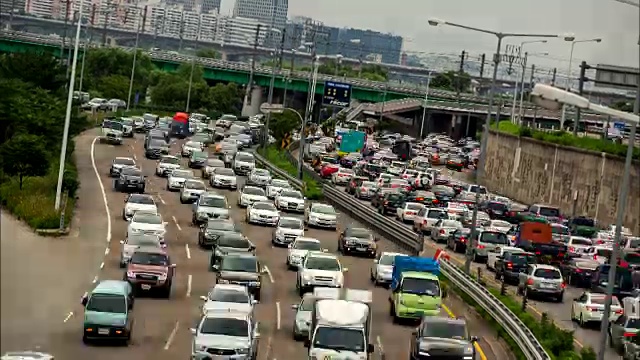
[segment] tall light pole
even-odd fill
[[[270,105],[273,100],[273,96],[277,69],[277,65],[276,63],[278,59],[278,49],[274,49],[273,55],[274,63],[272,66],[271,77],[268,92],[268,97],[267,101]],[[265,134],[263,138],[262,146],[264,147],[268,146],[269,122],[270,122],[271,114],[269,111],[265,116]],[[270,31],[283,34],[283,42],[284,40],[284,32],[279,30],[272,27]],[[274,18],[275,16],[275,1],[274,3]]]
[[[432,74],[432,71],[429,71],[427,77],[426,89],[425,94],[423,105],[423,110],[421,123],[420,130],[420,139],[423,139],[423,131],[427,112],[428,100],[429,91],[431,78]]]
[[[304,157],[304,150],[306,137],[305,133],[305,129],[306,123],[311,121],[315,99],[314,101],[316,88],[317,83],[318,71],[320,63],[315,51],[315,45],[314,43],[313,59],[312,57],[313,65],[313,73],[312,78],[310,82],[310,92],[308,101],[308,105],[305,118],[302,122],[300,134],[300,144],[298,164],[298,178],[301,179],[303,178]]]
[[[80,6],[78,12],[78,17],[75,40],[71,74],[69,82],[69,87],[67,97],[67,103],[61,149],[60,156],[60,160],[58,178],[54,207],[57,212],[60,208],[63,178],[65,166],[71,113],[73,104],[73,96],[75,81],[79,46],[81,30],[83,5],[84,5],[84,0],[80,0]]]
[[[579,40],[575,40],[571,41],[570,50],[569,60],[567,72],[567,79],[565,87],[565,91],[569,91],[572,78],[572,64],[575,45],[579,43],[583,43],[594,42],[598,43],[601,42],[601,39],[597,38],[595,39]],[[564,129],[564,124],[566,117],[566,105],[562,107],[562,112],[560,122],[560,130]],[[574,129],[574,135],[577,135],[577,124],[575,124]]]
[[[193,78],[195,70],[195,62],[197,55],[197,51],[201,34],[201,16],[198,20],[198,25],[197,29],[195,47],[195,53],[192,59],[190,74],[188,89],[186,104],[185,108],[185,112],[188,113],[189,111],[191,97],[193,82]]]
[[[127,102],[126,107],[127,112],[130,108],[131,99],[135,74],[137,60],[137,56],[141,26],[141,17],[139,11],[139,4],[138,0],[136,0],[135,6],[136,22],[136,33],[134,49],[132,67],[128,92]]]
[[[550,54],[547,51],[542,53],[535,54],[531,54],[525,53],[524,60],[522,66],[522,70],[520,84],[521,82],[520,91],[519,108],[518,115],[517,120],[518,118],[518,125],[522,124],[522,120],[524,113],[523,113],[524,87],[524,77],[526,72],[528,56],[533,55],[537,55],[546,56]],[[532,76],[531,80],[533,80],[533,72],[535,68],[532,65]],[[530,81],[530,87],[533,88],[533,81]]]
[[[427,21],[431,26],[446,25],[496,36],[498,40],[495,54],[493,59],[494,65],[492,81],[488,92],[489,100],[487,110],[487,118],[486,116],[481,142],[481,151],[476,174],[476,179],[482,179],[484,165],[486,159],[487,145],[494,98],[494,89],[496,85],[498,69],[500,62],[500,55],[503,39],[510,37],[557,38],[563,38],[568,41],[574,41],[574,36],[549,34],[504,33],[463,25],[449,22],[437,19],[431,19]],[[475,204],[472,218],[471,243],[467,246],[465,268],[465,272],[469,274],[471,262],[471,256],[473,252],[473,239],[476,234],[477,210],[480,199],[480,191],[476,191]]]
[[[524,79],[524,70],[526,65],[526,54],[527,54],[524,50],[525,44],[543,43],[547,43],[547,40],[535,40],[531,41],[525,41],[521,42],[517,52],[520,59],[523,53],[524,52],[525,56],[521,59],[522,63],[522,71],[520,83],[523,83]],[[515,121],[516,104],[517,100],[518,84],[517,78],[514,87],[512,104],[511,117],[511,122]]]

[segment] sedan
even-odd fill
[[[360,186],[355,188],[354,192],[354,196],[358,199],[363,199],[370,200],[371,198],[375,193],[378,187],[376,182],[368,181],[363,181],[361,185]]]
[[[198,238],[198,245],[204,248],[213,246],[213,245],[223,233],[232,232],[240,232],[239,228],[232,220],[228,219],[209,219],[206,223],[201,225],[199,229]]]
[[[584,327],[589,323],[594,322],[599,324],[603,319],[606,294],[585,292],[579,297],[573,299],[571,311],[571,321],[577,321],[580,327]],[[614,295],[611,299],[610,321],[615,322],[619,316],[624,312],[617,298]]]
[[[298,218],[292,217],[281,217],[279,220],[275,230],[274,231],[272,237],[272,244],[275,246],[287,245],[291,243],[298,237],[304,236],[304,225],[302,220]]]
[[[195,174],[190,170],[185,170],[180,169],[172,171],[168,176],[167,179],[167,187],[166,185],[168,191],[179,191],[182,187],[184,183],[187,179],[193,179]]]
[[[120,257],[120,268],[124,268],[131,258],[133,254],[137,249],[141,247],[145,247],[166,248],[166,245],[163,240],[161,240],[159,236],[155,235],[137,234],[130,234],[125,240],[121,240],[120,243],[122,245]]]
[[[354,171],[352,169],[346,168],[341,168],[343,167],[339,168],[337,172],[333,173],[331,178],[331,182],[336,185],[343,185],[348,183],[354,175]]]
[[[246,207],[256,202],[267,202],[269,198],[267,198],[264,190],[258,187],[252,186],[244,186],[241,191],[240,196],[238,196],[238,207]]]
[[[128,225],[127,232],[127,236],[139,234],[154,235],[158,236],[162,241],[166,234],[166,228],[167,222],[164,222],[160,214],[148,212],[143,212],[139,211],[134,214]]]
[[[252,224],[259,224],[263,225],[276,226],[280,218],[280,214],[272,202],[255,202],[247,207],[246,214],[246,219],[247,223]]]
[[[168,176],[173,170],[177,170],[181,167],[179,158],[175,156],[168,155],[164,155],[158,162],[156,169],[156,176]]]
[[[271,180],[271,175],[269,171],[265,169],[254,169],[248,174],[247,184],[252,185],[263,187],[267,186]]]
[[[137,211],[142,211],[154,213],[157,213],[158,211],[157,205],[154,199],[151,195],[141,194],[130,194],[125,201],[125,205],[123,211],[122,216],[125,221],[129,221]]]
[[[304,212],[305,208],[305,199],[301,192],[296,190],[283,190],[274,200],[276,207],[280,210],[292,211],[299,212]]]
[[[266,194],[269,199],[273,199],[283,190],[288,189],[292,189],[291,185],[288,181],[280,179],[272,179],[266,187]]]
[[[198,199],[200,195],[206,192],[206,187],[204,182],[200,180],[195,180],[189,179],[184,182],[183,186],[180,191],[180,201],[182,204],[191,203]]]
[[[373,266],[371,267],[370,276],[372,282],[377,286],[383,284],[390,284],[392,279],[392,274],[395,260],[396,256],[406,256],[405,254],[389,252],[381,252],[376,258],[373,262]]]
[[[510,231],[512,226],[509,222],[502,220],[491,220],[488,225],[489,228],[492,228],[500,231],[506,233]],[[480,213],[479,211],[478,214]]]
[[[319,240],[313,238],[303,237],[297,237],[292,243],[288,245],[288,251],[286,263],[288,269],[293,270],[297,270],[298,266],[307,253],[311,251],[324,251]]]
[[[206,160],[204,168],[202,170],[202,177],[205,178],[209,178],[214,169],[219,168],[225,168],[225,166],[224,161],[214,157],[215,158],[209,158]]]
[[[316,227],[327,228],[334,230],[337,228],[337,214],[333,206],[327,204],[317,203],[313,203],[305,210],[305,222],[308,226],[312,227]]]
[[[424,205],[419,203],[407,202],[403,206],[396,208],[396,218],[404,223],[413,222],[415,217],[420,211],[421,209],[425,207]]]
[[[235,172],[230,168],[221,167],[217,167],[212,169],[208,176],[210,176],[209,181],[210,185],[215,188],[228,188],[232,190],[237,190],[237,178]]]
[[[188,162],[188,166],[189,168],[198,169],[202,169],[206,164],[207,159],[208,157],[208,153],[204,151],[192,151]]]
[[[464,227],[459,221],[455,220],[450,220],[444,219],[438,221],[433,227],[430,235],[432,239],[436,242],[446,241],[453,232]]]
[[[182,145],[181,154],[184,157],[189,157],[195,151],[203,151],[204,147],[202,143],[193,141],[189,141]]]
[[[258,302],[250,295],[246,286],[234,284],[216,284],[207,296],[200,296],[205,302],[202,306],[203,315],[209,312],[235,310],[243,312],[251,312]]]

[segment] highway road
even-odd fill
[[[570,317],[572,300],[580,296],[585,290],[571,286],[566,287],[563,303],[556,303],[532,299],[528,299],[528,305],[530,310],[535,314],[539,316],[545,313],[562,328],[574,331],[575,342],[579,347],[590,346],[596,348],[599,343],[599,324],[591,326],[587,328],[580,328],[576,322],[572,322]],[[463,266],[465,260],[463,254],[454,253],[446,249],[444,244],[437,244],[425,236],[425,248],[429,254],[433,253],[438,248],[446,250],[451,256],[451,260],[461,266]],[[481,268],[483,278],[492,288],[500,288],[500,284],[494,280],[494,273],[487,269],[486,265],[473,263],[472,270],[476,275]],[[463,172],[453,172],[453,177],[465,183],[470,183],[472,178]],[[508,293],[519,300],[523,299],[516,292],[514,286],[508,286]],[[606,356],[607,359],[615,359],[618,355],[611,349],[607,347]],[[405,224],[398,222],[399,226],[411,227],[411,225]],[[360,200],[369,204],[371,202]]]
[[[127,140],[123,146],[109,146],[92,140],[77,143],[77,154],[91,160],[93,168],[79,167],[83,190],[91,190],[95,196],[94,206],[103,210],[80,214],[82,221],[86,220],[95,241],[102,244],[101,259],[96,259],[81,250],[72,252],[77,258],[69,262],[94,262],[93,270],[77,270],[76,277],[56,278],[60,287],[69,287],[67,304],[51,310],[54,320],[42,330],[43,341],[39,348],[63,359],[168,359],[185,358],[190,354],[191,340],[189,329],[198,319],[202,302],[198,297],[206,294],[214,284],[214,274],[207,270],[209,252],[197,248],[197,229],[190,225],[191,206],[179,204],[178,194],[165,191],[166,179],[154,177],[155,161],[144,159],[141,139]],[[136,303],[132,345],[128,347],[85,345],[81,342],[82,328],[82,307],[79,301],[84,292],[92,288],[91,282],[96,283],[103,279],[121,279],[123,272],[118,265],[120,246],[119,241],[125,236],[126,224],[121,217],[125,195],[112,190],[112,179],[108,177],[108,170],[112,159],[117,156],[130,156],[135,158],[148,177],[147,192],[155,196],[164,219],[169,222],[167,239],[169,255],[178,266],[171,299],[139,298]],[[259,359],[304,359],[306,354],[305,348],[292,340],[291,331],[294,315],[291,305],[300,301],[295,292],[295,273],[285,269],[286,249],[272,248],[270,244],[271,229],[244,223],[244,211],[236,207],[237,193],[222,190],[232,207],[232,218],[242,224],[242,232],[256,244],[259,257],[269,270],[263,281],[263,298],[257,309],[261,337]],[[412,326],[393,325],[388,314],[388,290],[371,286],[368,275],[372,260],[352,257],[341,257],[342,264],[350,269],[346,276],[346,286],[372,290],[374,294],[374,327],[373,340],[378,355],[383,348],[387,359],[407,359]],[[505,359],[510,357],[486,323],[479,321],[469,309],[453,295],[446,300],[447,310],[470,319],[470,329],[480,338],[479,344],[484,354],[477,359]],[[319,239],[331,252],[336,250],[337,232],[311,229],[305,235]],[[381,251],[399,251],[391,242],[384,239],[378,243]],[[342,215],[339,224],[340,228],[356,222]],[[33,342],[22,342],[19,349],[29,349],[37,344]],[[57,286],[54,280],[41,286],[46,291]],[[107,225],[94,227],[91,219],[100,219]],[[179,142],[172,145],[172,152],[178,152]],[[3,303],[3,330],[4,326],[4,307]]]

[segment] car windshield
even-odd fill
[[[596,251],[596,255],[608,258],[611,257],[612,253],[612,250],[610,249],[602,248],[598,248]]]
[[[204,183],[200,181],[186,181],[184,187],[189,189],[198,190],[205,190],[206,188]]]
[[[202,206],[208,207],[225,208],[227,207],[226,201],[224,198],[220,197],[202,197],[199,204]]]
[[[281,197],[293,198],[298,199],[302,199],[303,197],[301,193],[296,191],[282,191],[280,194]]]
[[[539,210],[539,214],[540,216],[553,217],[559,217],[560,215],[559,209],[550,207],[540,207]]]
[[[131,167],[126,168],[122,169],[121,174],[127,176],[138,177],[142,176],[142,172],[139,169]]]
[[[244,154],[238,154],[236,155],[236,159],[237,161],[246,162],[254,162],[254,158],[252,155]]]
[[[200,151],[196,151],[192,153],[192,157],[195,159],[199,159],[203,160],[207,158],[209,153]]]
[[[344,351],[361,352],[365,350],[365,338],[364,334],[361,330],[345,328],[327,327],[321,326],[316,331],[313,340],[313,347],[315,348],[334,349],[338,351]]]
[[[590,296],[590,302],[593,304],[604,305],[605,303],[606,297],[605,295],[597,294],[593,294],[593,292]],[[618,297],[613,296],[611,299],[612,305],[617,306],[621,305],[620,304],[617,298]]]
[[[498,244],[507,244],[508,242],[507,236],[503,233],[501,232],[497,232],[485,231],[481,233],[480,237],[480,241],[485,243]]]
[[[560,225],[553,225],[552,228],[552,233],[555,234],[565,235],[569,235],[569,230],[567,227]]]
[[[411,278],[407,278],[402,279],[401,290],[402,293],[417,294],[422,294],[436,297],[440,297],[440,291],[439,282],[433,279]]]
[[[248,337],[248,332],[249,328],[246,320],[229,318],[223,318],[216,317],[212,318],[205,318],[202,323],[199,333],[201,334],[216,335],[223,335],[237,337]]]
[[[160,215],[148,213],[142,213],[138,212],[133,216],[132,221],[134,223],[142,223],[147,224],[158,225],[162,224],[162,218]]]
[[[535,264],[536,262],[536,256],[532,254],[513,254],[511,257],[511,262],[518,265],[531,264]]]
[[[445,338],[458,339],[467,339],[467,333],[466,328],[463,324],[459,324],[443,321],[436,321],[434,322],[427,322],[422,328],[422,336],[425,337]]]
[[[406,210],[418,211],[423,208],[423,205],[419,204],[411,203],[406,204]]]
[[[304,297],[298,308],[299,311],[312,311],[315,303],[315,299],[312,297]]]
[[[155,203],[152,197],[145,195],[135,194],[131,194],[133,195],[130,195],[127,201],[129,203],[141,204],[148,205],[155,205]]]
[[[250,303],[250,299],[248,294],[244,292],[236,290],[230,289],[214,288],[209,294],[209,300],[214,301],[233,303]]]
[[[430,210],[429,212],[428,210],[427,218],[434,219],[444,219],[448,218],[448,217],[447,213],[441,210]]]
[[[249,195],[264,196],[265,194],[264,190],[260,188],[246,186],[243,190],[243,193]]]
[[[120,295],[98,294],[93,294],[89,299],[86,306],[86,311],[109,313],[125,314],[127,311],[127,306],[126,301],[124,296]]]
[[[248,240],[240,233],[231,232],[218,238],[217,242],[217,246],[243,249],[247,249],[251,246]]]
[[[320,251],[322,250],[321,245],[319,242],[313,241],[297,241],[293,244],[292,249],[303,250],[316,251]]]
[[[574,245],[579,245],[590,246],[592,245],[592,241],[589,239],[581,237],[572,237],[571,240],[571,244]]]
[[[161,163],[172,164],[179,165],[181,160],[175,157],[164,157],[163,159],[162,157]]]
[[[149,143],[148,148],[162,148],[168,145],[166,143],[162,140],[153,140]]]
[[[469,190],[474,193],[486,194],[487,192],[486,188],[481,186],[472,185]]]
[[[114,159],[113,163],[119,165],[124,165],[135,166],[135,162],[133,159],[127,158],[117,158],[115,159]]]
[[[215,170],[215,174],[217,175],[230,176],[235,176],[235,175],[234,171],[230,168],[224,168],[220,167]]]
[[[631,238],[628,243],[628,247],[633,249],[640,248],[640,238]]]
[[[376,187],[376,183],[374,182],[368,181],[364,181],[361,185],[362,187],[367,188],[374,188]]]
[[[187,170],[175,170],[171,173],[171,177],[176,178],[193,178],[193,174],[191,171]]]
[[[506,204],[498,202],[489,202],[486,207],[489,209],[493,210],[502,211],[508,211],[508,207]]]
[[[160,245],[159,238],[155,236],[149,235],[138,235],[130,234],[127,239],[126,243],[127,245],[143,247],[146,246],[158,247]]]
[[[334,209],[332,206],[326,205],[315,205],[314,207],[313,205],[311,212],[314,213],[318,213],[330,215],[334,215],[336,214]]]
[[[504,228],[510,228],[511,226],[512,225],[508,222],[500,220],[494,220],[491,222],[491,226],[495,227]]]
[[[235,231],[236,229],[235,224],[229,221],[223,220],[224,221],[216,220],[209,220],[207,224],[207,229],[209,230],[230,231]]]
[[[270,176],[270,172],[264,169],[255,169],[254,172],[255,175],[260,176]]]
[[[230,256],[224,256],[221,265],[221,270],[224,271],[242,272],[257,273],[259,272],[258,268],[258,264],[256,258],[252,257]]]
[[[534,277],[553,280],[557,280],[562,278],[562,277],[559,271],[555,269],[536,269],[533,275]]]
[[[442,227],[451,228],[462,228],[462,224],[458,221],[452,220],[444,220],[442,224]]]
[[[322,257],[312,256],[307,259],[305,266],[305,268],[310,269],[316,270],[335,271],[340,271],[340,265],[337,259],[332,257]]]
[[[302,221],[300,219],[288,218],[281,218],[279,222],[278,227],[282,228],[299,230],[304,228]]]
[[[284,188],[290,186],[288,182],[283,180],[277,179],[275,179],[271,181],[270,185],[274,187]]]
[[[110,121],[104,120],[102,126],[103,128],[107,128],[112,129],[118,131],[122,131],[123,127],[123,126],[120,122],[114,121]]]
[[[402,256],[400,255],[382,255],[379,260],[378,263],[380,265],[388,266],[392,266],[394,265],[396,256]]]
[[[137,251],[133,255],[130,261],[131,264],[143,265],[162,266],[168,266],[169,264],[168,260],[167,255],[159,253],[148,252],[144,252]]]
[[[272,211],[276,212],[277,210],[273,204],[272,203],[264,202],[257,202],[259,203],[254,203],[252,206],[253,209],[257,210],[261,210]]]
[[[369,230],[360,228],[352,228],[348,230],[347,235],[349,237],[357,238],[368,239],[372,236]]]

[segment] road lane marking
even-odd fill
[[[480,357],[481,360],[487,360],[487,358],[484,352],[478,343],[479,342],[475,342],[474,344],[474,348],[475,348],[477,353]],[[456,318],[455,314],[444,304],[442,304],[441,307],[447,314],[448,316],[452,318]]]
[[[92,282],[93,284],[97,283],[98,279],[99,279],[97,275],[96,275],[93,280]]]
[[[182,229],[180,225],[179,225],[177,220],[175,216],[172,216],[172,218],[176,226],[179,231],[182,231]]]
[[[191,259],[191,255],[189,245],[187,244],[185,244],[185,250],[187,259]]]
[[[137,157],[136,154],[133,154],[133,157],[135,161],[137,161]]]
[[[105,250],[104,256],[105,254],[105,256],[109,254],[110,253],[110,249],[107,247]]]
[[[111,241],[112,226],[111,221],[111,217],[109,208],[108,203],[106,191],[95,162],[95,144],[99,137],[95,137],[91,145],[91,154],[90,154],[92,166],[100,188],[102,196],[106,214],[107,228],[107,232],[106,236],[107,242]],[[107,252],[105,255],[109,253]]]
[[[158,194],[157,196],[160,201],[163,205],[166,204],[165,200]]]
[[[265,264],[264,268],[268,276],[271,283],[275,283],[274,279],[271,272],[270,271],[269,269]]]
[[[104,263],[103,261],[100,265],[100,269],[103,269],[104,267]]]
[[[190,297],[191,296],[192,286],[192,276],[190,273],[188,276],[187,286],[187,290],[186,297]]]
[[[69,312],[63,321],[65,323],[69,321],[73,315],[73,312]]]
[[[165,344],[164,349],[165,351],[169,349],[176,335],[177,331],[179,327],[179,321],[176,321],[176,322],[173,329],[170,334]]]
[[[376,339],[377,344],[379,351],[379,353],[382,355],[380,356],[384,356],[384,350],[380,336],[377,336]]]
[[[277,315],[276,322],[276,326],[277,330],[280,330],[281,326],[281,313],[280,302],[276,302],[276,317]]]

